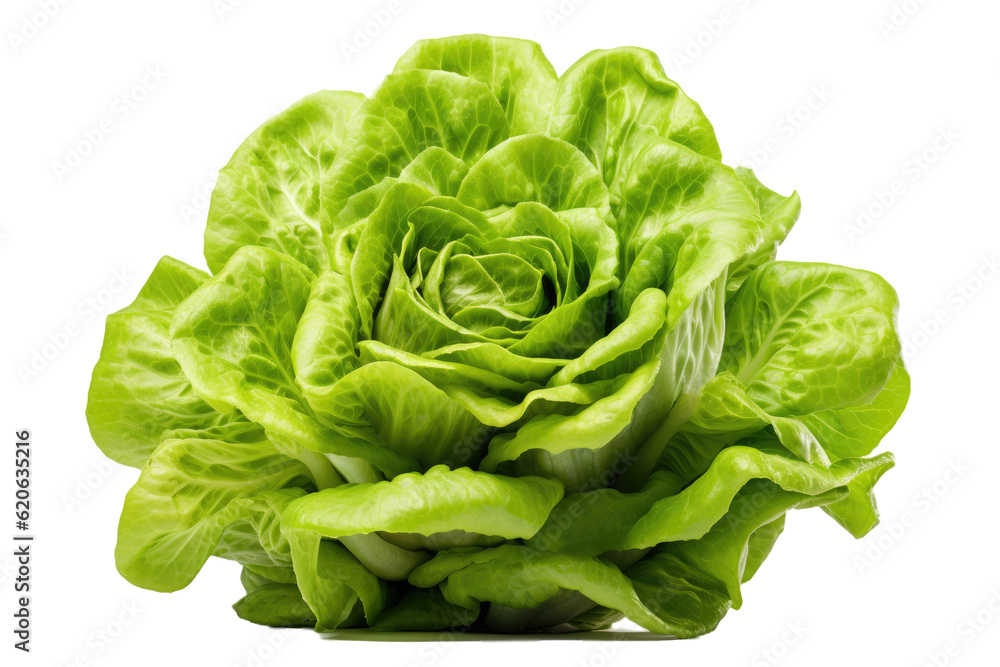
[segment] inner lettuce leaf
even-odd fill
[[[137,586],[168,593],[188,586],[211,555],[236,563],[246,595],[232,606],[239,617],[257,624],[318,630],[537,632],[607,629],[625,618],[660,636],[693,637],[713,631],[728,611],[742,607],[745,586],[775,548],[790,510],[818,508],[860,539],[879,523],[873,488],[895,459],[876,450],[903,412],[911,389],[896,325],[897,293],[877,274],[834,265],[777,260],[778,249],[800,217],[801,199],[768,189],[752,170],[725,166],[712,124],[649,51],[633,47],[592,51],[559,75],[534,41],[464,34],[415,43],[371,95],[325,90],[304,97],[254,130],[221,170],[205,222],[205,271],[167,256],[160,260],[132,304],[109,317],[85,410],[93,439],[108,458],[140,470],[121,512],[115,558],[120,574]]]

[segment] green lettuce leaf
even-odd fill
[[[266,438],[262,429],[250,423],[237,423],[219,428],[203,437],[168,438],[155,450],[143,468],[136,484],[127,494],[120,522],[115,556],[119,572],[136,585],[159,591],[173,591],[187,586],[216,549],[228,527],[262,512],[274,511],[302,493],[298,491],[282,492],[283,487],[296,487],[308,479],[308,468],[281,453]]]
[[[105,455],[121,464],[140,468],[159,443],[164,433],[171,430],[208,428],[238,418],[227,410],[222,413],[215,410],[196,393],[172,352],[169,337],[170,323],[176,307],[209,278],[208,274],[169,257],[160,260],[133,303],[108,317],[101,356],[94,369],[87,405],[86,414],[92,437]]]
[[[846,485],[867,471],[890,469],[894,462],[890,454],[866,459],[846,459],[825,467],[809,464],[777,448],[766,449],[738,444],[721,450],[705,473],[678,492],[680,481],[676,475],[665,471],[654,474],[644,488],[635,493],[623,493],[613,490],[599,490],[567,496],[554,510],[536,537],[527,543],[539,548],[578,555],[595,556],[611,551],[648,548],[669,541],[700,539],[724,515],[741,489],[753,479],[766,479],[784,490],[805,495],[818,495]],[[622,516],[623,521],[594,521],[597,516]]]
[[[310,627],[315,625],[316,619],[295,584],[270,584],[254,589],[232,606],[239,617],[253,623],[276,627]]]
[[[506,113],[512,135],[544,133],[547,125],[557,83],[557,75],[538,44],[527,40],[493,37],[485,35],[466,35],[455,37],[419,41],[396,63],[395,73],[415,69],[449,71],[480,82],[488,86]]]
[[[243,143],[220,173],[212,195],[205,235],[205,256],[212,273],[219,272],[239,248],[249,245],[267,247],[290,256],[318,272],[328,265],[328,254],[321,233],[321,188],[343,141],[345,127],[365,98],[353,92],[322,91],[304,98],[262,125]]]

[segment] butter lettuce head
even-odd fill
[[[799,216],[800,199],[771,191],[750,171],[724,165],[711,123],[647,50],[627,48],[591,52],[559,76],[535,42],[468,35],[418,42],[371,95],[324,90],[306,97],[257,128],[220,172],[205,230],[206,273],[167,256],[156,266],[134,303],[109,318],[86,409],[93,438],[108,458],[141,469],[122,511],[116,554],[117,568],[131,583],[162,592],[184,588],[212,555],[239,562],[247,595],[233,606],[241,618],[267,625],[417,630],[469,627],[492,632],[605,628],[625,617],[652,632],[688,638],[714,630],[775,545],[788,510],[819,507],[857,538],[878,523],[872,486],[894,464],[891,454],[870,455],[901,414],[910,390],[896,326],[897,294],[879,275],[835,265],[776,261],[776,251]]]

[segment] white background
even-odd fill
[[[1000,230],[996,204],[1000,52],[995,35],[1000,6],[985,0],[908,0],[644,2],[613,0],[471,2],[424,0],[285,1],[185,0],[176,2],[4,0],[0,16],[0,194],[0,270],[2,274],[2,478],[0,498],[0,627],[5,665],[253,665],[349,664],[429,665],[571,664],[877,665],[994,665],[1000,646],[1000,602],[997,416],[997,354]],[[245,137],[264,119],[306,94],[325,88],[370,92],[415,39],[481,31],[537,40],[560,72],[589,49],[639,44],[660,54],[666,69],[704,109],[715,126],[728,162],[753,165],[764,182],[780,192],[800,191],[804,214],[780,255],[786,259],[826,261],[877,270],[898,288],[913,391],[908,410],[884,444],[899,460],[877,489],[884,524],[858,543],[819,511],[794,513],[772,556],[745,590],[745,605],[712,634],[694,641],[566,641],[431,644],[331,642],[306,631],[282,635],[238,620],[228,606],[242,594],[235,564],[213,561],[189,589],[168,596],[136,589],[119,577],[112,564],[117,514],[137,471],[106,463],[89,438],[83,412],[90,371],[99,353],[105,315],[129,303],[161,254],[199,265],[206,198],[215,174]],[[31,656],[12,650],[12,452],[15,429],[32,428],[34,444],[34,641]],[[60,177],[54,166],[107,119],[111,130],[78,166]],[[349,59],[344,50],[375,13],[394,7],[398,13]],[[24,378],[35,352],[75,324],[75,332],[37,374]],[[121,94],[144,97],[122,118]],[[879,210],[880,200],[898,179],[894,200]],[[857,225],[860,208],[874,212],[866,228]]]

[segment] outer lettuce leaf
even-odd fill
[[[317,619],[303,599],[296,584],[270,584],[254,589],[232,606],[239,617],[256,624],[278,627],[310,627],[315,625]]]
[[[393,532],[404,538],[419,534],[432,539],[419,541],[412,546],[435,548],[465,543],[469,534],[487,533],[500,539],[532,536],[563,493],[558,481],[530,478],[505,478],[463,469],[452,471],[440,465],[424,475],[410,474],[376,484],[350,484],[308,495],[289,507],[282,518],[282,529],[291,543],[294,569],[304,597],[318,618],[318,629],[334,629],[346,621],[356,599],[362,600],[370,624],[385,605],[385,593],[379,579],[402,580],[431,555],[426,551],[403,548],[392,543]],[[321,538],[339,538],[348,550]]]
[[[173,354],[169,340],[170,321],[177,306],[209,278],[207,274],[170,257],[163,257],[132,304],[108,317],[101,356],[93,372],[86,413],[92,437],[107,457],[125,465],[141,468],[165,432],[175,429],[207,428],[237,418],[216,411],[196,394]]]
[[[263,586],[277,583],[279,582],[266,575],[258,573],[246,566],[244,566],[241,572],[240,580],[247,594]],[[294,581],[294,573],[291,580]]]
[[[641,603],[630,582],[618,568],[598,559],[543,552],[512,544],[481,551],[455,550],[444,552],[415,570],[409,577],[410,584],[425,588],[439,584],[447,602],[472,610],[478,609],[481,601],[519,609],[533,609],[559,594],[561,590],[577,591],[592,602],[624,612],[630,619],[653,632],[672,634],[670,627],[664,624]],[[550,619],[538,618],[524,629],[552,625]]]
[[[446,600],[475,611],[481,602],[492,602],[486,624],[496,631],[523,631],[568,621],[584,626],[599,625],[616,610],[649,631],[680,637],[692,637],[712,631],[730,607],[741,607],[740,583],[749,577],[747,569],[753,536],[760,530],[774,533],[771,528],[790,508],[819,506],[843,496],[843,488],[812,496],[784,491],[767,481],[752,482],[737,495],[724,519],[700,539],[666,543],[646,558],[622,571],[602,559],[535,551],[531,548],[508,545],[482,551],[457,549],[442,553],[410,574],[410,584],[423,587],[439,584]]]
[[[794,192],[786,198],[769,189],[761,183],[752,170],[738,166],[735,171],[746,187],[757,201],[763,226],[760,243],[754,251],[739,260],[730,274],[727,286],[727,292],[730,296],[734,294],[753,270],[762,264],[775,259],[778,247],[784,240],[797,220],[801,210],[801,202],[798,194]]]
[[[441,462],[456,467],[479,461],[490,435],[489,429],[464,407],[418,374],[394,363],[377,361],[364,365],[342,378],[323,392],[307,395],[311,405],[316,411],[342,425],[348,424],[371,433],[394,450],[416,461],[420,469],[425,470]]]
[[[621,175],[627,172],[637,148],[657,136],[682,144],[711,159],[718,160],[721,155],[713,128],[699,106],[687,97],[675,83],[667,78],[657,57],[649,51],[635,48],[621,48],[607,51],[596,50],[580,59],[560,77],[548,129],[550,135],[574,144],[595,164],[612,193],[612,199],[618,200]]]
[[[308,465],[318,486],[327,486],[340,482],[328,460],[315,453],[326,453],[349,460],[341,466],[344,474],[351,459],[360,459],[390,475],[418,467],[412,459],[375,440],[367,441],[319,421],[294,378],[292,350],[298,324],[309,299],[314,277],[305,266],[287,256],[259,247],[249,246],[240,249],[221,272],[191,295],[177,310],[170,330],[173,350],[200,397],[224,410],[234,407],[269,431],[272,439]]]
[[[616,622],[624,618],[625,614],[617,610],[599,606],[596,606],[567,621],[568,624],[582,631],[586,631],[591,632],[609,629]]]
[[[640,491],[628,494],[612,489],[601,489],[567,495],[552,511],[544,525],[526,544],[539,550],[548,551],[557,551],[582,555],[598,555],[603,551],[602,546],[615,547],[606,534],[594,536],[593,533],[605,533],[599,526],[610,526],[622,536],[660,500],[674,496],[682,490],[683,486],[677,475],[663,470],[654,473]],[[595,545],[588,548],[587,539],[593,540]]]
[[[784,490],[805,495],[818,495],[846,485],[866,471],[891,469],[894,460],[888,454],[868,459],[844,459],[826,468],[809,464],[777,449],[765,450],[747,446],[734,446],[722,450],[705,473],[681,491],[676,493],[677,479],[665,472],[654,475],[643,489],[633,494],[604,490],[568,496],[554,510],[531,544],[548,550],[584,556],[596,556],[606,552],[653,547],[664,542],[702,538],[724,515],[737,494],[752,479],[766,479]],[[596,516],[620,516],[629,518],[628,522],[594,521]]]
[[[310,295],[298,324],[292,345],[291,355],[297,381],[307,399],[313,401],[314,397],[322,395],[335,382],[361,365],[356,349],[359,335],[360,323],[348,276],[336,271],[327,271],[319,276],[311,286]]]
[[[790,509],[823,506],[846,495],[846,489],[834,487],[827,491],[803,494],[787,491],[767,480],[754,480],[745,486],[734,499],[726,516],[702,537],[696,540],[672,541],[658,548],[655,553],[672,553],[724,585],[735,609],[742,605],[741,583],[746,579],[746,565],[751,537],[762,527],[780,519]]]
[[[301,463],[282,454],[265,438],[262,429],[251,424],[241,423],[223,427],[209,437],[184,437],[165,440],[154,452],[143,468],[138,481],[127,496],[119,526],[116,560],[120,574],[137,585],[159,591],[175,591],[189,584],[222,540],[225,530],[233,524],[282,506],[302,492],[277,492],[285,487],[300,484],[307,479],[308,471]]]
[[[752,578],[768,556],[782,533],[785,525],[785,514],[756,529],[751,535],[747,543],[746,560],[741,582],[745,583]],[[831,505],[824,505],[822,509],[826,510]],[[834,501],[833,505],[841,501]]]
[[[900,357],[896,363],[885,385],[869,403],[847,408],[817,411],[804,416],[801,420],[819,440],[832,458],[848,458],[868,455],[873,451],[898,420],[907,403],[910,391],[910,378]]]
[[[508,539],[527,538],[534,534],[562,496],[562,487],[557,481],[533,477],[508,478],[465,468],[450,470],[444,466],[436,466],[424,474],[408,473],[388,482],[372,484],[346,484],[305,496],[289,508],[283,522],[285,530],[313,530],[327,537],[337,537],[383,531],[430,535],[458,530],[469,532],[488,532]]]
[[[827,503],[843,494],[839,489],[813,496],[784,491],[767,481],[759,480],[748,485],[734,499],[728,514],[700,539],[667,543],[656,549],[651,555],[625,570],[643,604],[673,629],[673,635],[680,637],[693,637],[713,631],[730,608],[740,608],[742,601],[740,583],[749,579],[759,566],[763,547],[768,551],[783,524],[784,513],[793,508],[804,508]]]
[[[281,516],[289,502],[305,495],[307,490],[296,487],[285,488],[279,491],[260,493],[259,510],[227,527],[213,555],[241,563],[247,571],[276,583],[294,583],[290,546],[281,529]]]
[[[334,542],[321,540],[319,534],[307,531],[294,531],[289,537],[297,582],[302,596],[316,618],[316,631],[328,631],[357,624],[359,618],[355,611],[359,602],[366,618],[371,622],[386,606],[389,593],[388,586],[360,562],[343,546]]]
[[[512,136],[545,132],[557,83],[557,75],[538,44],[527,40],[494,37],[483,35],[464,35],[455,37],[419,41],[396,63],[395,72],[416,69],[450,71],[478,81],[488,86],[506,113]]]
[[[609,207],[608,192],[598,172],[582,153],[566,142],[538,135],[516,137],[504,142],[486,154],[472,166],[458,193],[459,201],[483,211],[490,211],[503,207],[511,207],[526,202],[539,202],[555,213],[580,208],[592,208],[604,214]]]
[[[383,631],[432,631],[463,628],[474,622],[478,615],[478,608],[470,609],[448,602],[437,587],[428,589],[410,588],[399,602],[380,613],[371,624],[372,629]]]
[[[783,454],[736,446],[723,450],[707,473],[672,499],[660,501],[632,527],[622,545],[624,549],[640,548],[668,540],[685,539],[703,534],[706,526],[717,513],[715,503],[726,503],[725,497],[731,498],[735,487],[739,488],[751,479],[760,478],[768,479],[787,491],[807,495],[819,495],[847,485],[858,476],[872,469],[888,470],[895,464],[891,454],[884,454],[867,459],[845,459],[834,463],[828,468],[813,466]],[[687,513],[681,505],[684,499],[700,496],[703,500],[704,516],[693,521],[679,518]],[[728,484],[729,488],[723,491],[718,487]],[[718,480],[725,474],[726,483]]]
[[[868,455],[895,424],[906,405],[910,390],[910,379],[900,358],[885,386],[870,404],[845,409],[817,412],[802,419],[829,452],[832,458]],[[824,507],[824,511],[835,519],[856,538],[863,537],[879,523],[879,513],[872,489],[883,473],[873,470],[859,476],[848,485],[849,495],[842,500]]]
[[[730,371],[745,387],[751,399],[770,413],[778,416],[801,415],[815,412],[817,405],[829,410],[869,403],[884,386],[901,352],[895,319],[898,303],[896,293],[879,275],[831,265],[809,263],[771,262],[753,272],[727,309],[727,336],[719,371]]]
[[[895,328],[896,294],[882,279],[869,273],[827,265],[770,262],[753,272],[730,304],[719,375],[706,386],[685,431],[717,439],[727,444],[771,426],[784,446],[803,459],[824,465],[841,454],[867,455],[898,418],[908,396],[908,379],[903,368],[893,372],[899,358],[900,342]],[[882,395],[891,375],[897,376],[890,388]]]
[[[868,534],[879,522],[879,513],[873,493],[873,487],[888,469],[884,468],[874,468],[863,472],[849,482],[847,486],[848,493],[844,498],[823,507],[824,511],[833,518],[855,538],[861,538]]]
[[[650,286],[668,290],[668,323],[672,326],[698,296],[734,263],[760,245],[763,225],[757,203],[734,170],[671,141],[655,139],[641,146],[628,170],[622,174],[622,196],[615,208],[619,226],[621,266],[625,278],[617,296],[618,307],[626,311],[635,296]]]
[[[219,272],[239,248],[248,245],[259,245],[287,254],[318,272],[328,265],[327,251],[321,235],[321,187],[342,143],[346,124],[364,100],[364,96],[353,92],[321,91],[304,98],[265,123],[248,137],[221,171],[212,196],[205,236],[205,256],[212,273]]]
[[[824,465],[829,462],[829,457],[813,433],[798,419],[778,417],[769,414],[750,398],[741,384],[732,374],[726,372],[718,375],[708,383],[689,422],[682,427],[683,432],[712,437],[726,444],[734,443],[744,437],[754,434],[768,426],[772,428],[784,446],[802,459]]]

